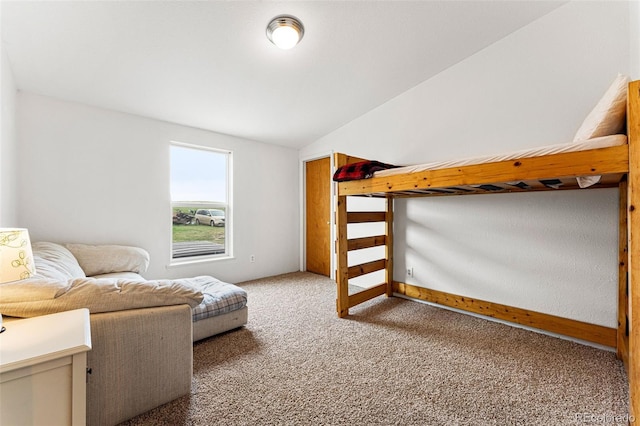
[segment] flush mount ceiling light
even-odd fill
[[[290,15],[281,15],[272,19],[268,25],[266,31],[268,39],[276,46],[282,49],[291,49],[301,40],[304,34],[304,27],[298,18]]]

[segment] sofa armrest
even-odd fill
[[[172,306],[130,310],[90,315],[92,343],[92,349],[88,354],[88,366],[91,370],[87,384],[87,425],[114,425],[179,397],[190,393],[193,365],[191,308],[187,305]]]
[[[98,245],[76,244],[65,244],[65,247],[72,253],[87,276],[91,276],[119,272],[134,272],[140,274],[144,273],[148,267],[150,259],[149,253],[144,249],[137,247],[117,245]]]

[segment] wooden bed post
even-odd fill
[[[391,297],[393,293],[393,220],[394,198],[389,195],[386,199],[385,235],[385,254],[386,262],[385,275],[387,288],[386,289],[386,296]]]
[[[628,260],[629,282],[629,365],[628,369],[630,402],[629,407],[630,415],[635,416],[640,415],[640,213],[640,94],[640,80],[629,83],[627,118],[628,132],[629,158],[628,187],[627,195],[628,199]]]
[[[627,222],[628,208],[627,203],[628,185],[626,180],[622,180],[619,185],[619,235],[618,239],[619,245],[618,297],[618,317],[617,340],[616,346],[618,358],[622,360],[628,372],[629,369],[628,362],[629,349],[628,344],[629,339],[628,334],[629,325],[628,320],[629,309],[628,287],[629,283],[628,278],[628,226]]]
[[[338,316],[342,318],[349,314],[348,265],[347,219],[347,196],[337,196],[335,211],[336,215],[335,219],[336,225],[336,263],[337,269],[336,273],[337,295],[336,305]],[[346,165],[348,160],[346,154],[334,153],[334,164],[336,168]]]
[[[347,196],[337,196],[336,218],[337,234],[337,272],[336,276],[337,288],[337,308],[338,316],[342,318],[349,315],[349,293],[348,284],[349,280],[348,273],[348,259],[347,224]]]

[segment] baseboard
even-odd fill
[[[432,303],[462,310],[545,331],[615,348],[617,339],[617,329],[551,315],[514,307],[420,287],[393,281],[393,291],[404,296]]]

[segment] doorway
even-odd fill
[[[330,277],[331,271],[331,159],[327,157],[305,162],[305,189],[306,233],[305,237],[306,247],[306,270],[311,272]]]

